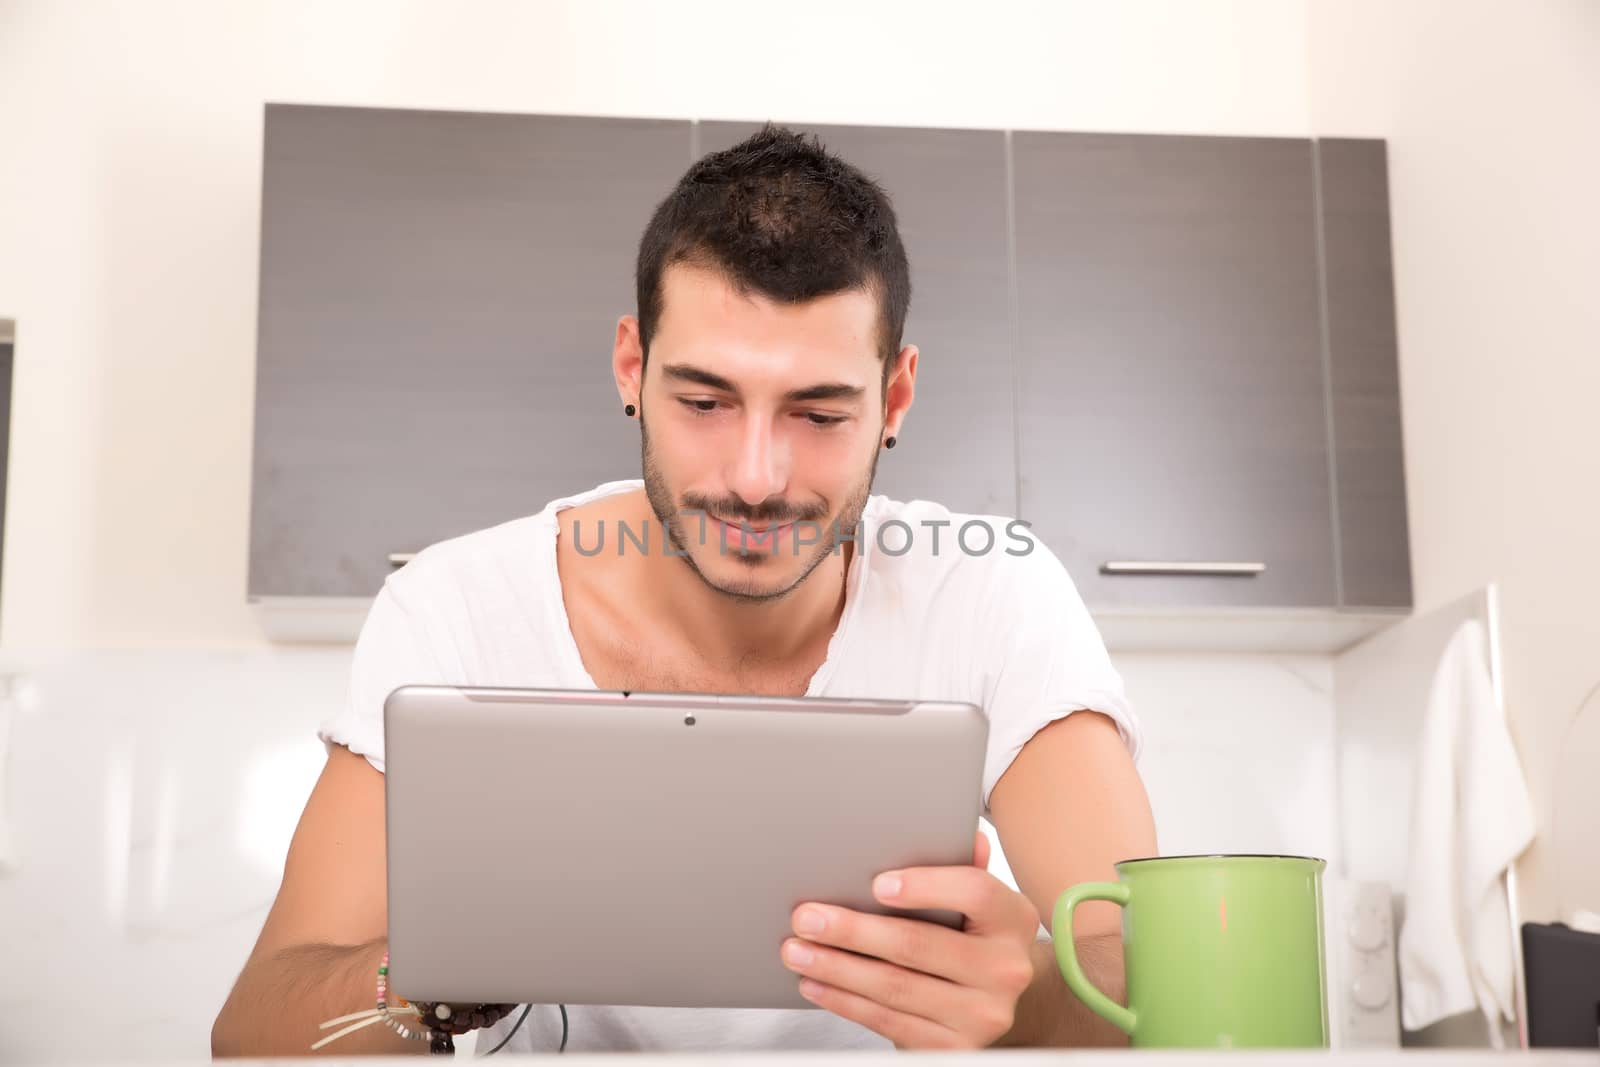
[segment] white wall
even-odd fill
[[[1329,860],[1330,877],[1341,865],[1336,806],[1333,663],[1324,655],[1159,654],[1141,653],[1116,656],[1132,703],[1146,730],[1147,746],[1138,766],[1154,811],[1161,854],[1174,855],[1221,852],[1312,855]]]
[[[986,4],[981,17],[930,17],[927,4],[812,3],[803,7],[726,2],[687,5],[698,21],[683,23],[685,5],[634,3],[425,2],[68,4],[25,0],[0,7],[0,316],[19,320],[0,639],[6,648],[69,646],[258,645],[261,631],[243,603],[248,522],[262,105],[266,100],[412,107],[917,124],[1306,134],[1305,5],[1278,1]],[[597,374],[608,341],[597,337]]]
[[[1542,0],[1514,5],[1492,0],[1311,0],[1311,124],[1320,133],[1388,137],[1410,515],[1418,609],[1427,610],[1495,580],[1501,584],[1504,682],[1509,717],[1539,812],[1540,838],[1520,865],[1525,918],[1552,919],[1582,905],[1600,911],[1600,849],[1571,833],[1600,805],[1600,728],[1566,732],[1585,695],[1600,683],[1600,243],[1600,4],[1588,0]],[[1567,809],[1563,824],[1551,804],[1559,787]]]
[[[198,1060],[209,1055],[209,1028],[261,927],[279,883],[290,836],[325,757],[315,726],[338,708],[345,694],[349,648],[233,650],[121,650],[67,654],[33,665],[19,699],[0,699],[0,719],[11,716],[10,782],[0,782],[10,805],[0,835],[12,845],[0,871],[0,1007],[11,1018],[49,1018],[51,1022],[17,1027],[7,1040],[5,1063],[109,1061],[166,1056]],[[65,1003],[85,1009],[59,1013]]]

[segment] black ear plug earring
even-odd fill
[[[631,417],[635,415],[636,411],[635,405],[630,403],[625,405],[624,411],[626,416]]]
[[[884,442],[886,449],[894,449],[896,442],[896,437],[891,435]]]

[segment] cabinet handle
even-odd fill
[[[417,554],[413,552],[411,553],[392,553],[388,554],[388,560],[392,567],[398,568],[412,561]]]
[[[1101,573],[1111,575],[1174,575],[1230,577],[1250,577],[1265,572],[1266,564],[1258,562],[1188,562],[1166,561],[1107,561],[1101,565]]]

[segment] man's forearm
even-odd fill
[[[1053,943],[1036,943],[1033,952],[1035,978],[1018,1001],[1013,1028],[994,1047],[1125,1047],[1129,1040],[1121,1030],[1092,1012],[1066,985],[1060,974]],[[1090,982],[1120,1004],[1125,1002],[1125,984],[1121,935],[1104,935],[1076,939],[1076,949],[1079,963]]]
[[[287,948],[246,964],[212,1029],[212,1051],[214,1057],[237,1056],[262,1057],[311,1054],[310,1045],[338,1029],[319,1030],[322,1021],[374,1007],[377,968],[386,948],[382,940],[356,946],[305,945]],[[332,1055],[421,1053],[429,1048],[425,1042],[405,1039],[381,1022],[340,1038],[319,1051]]]

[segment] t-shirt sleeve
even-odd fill
[[[327,744],[340,744],[363,756],[380,772],[385,771],[384,703],[389,694],[403,685],[446,682],[421,619],[408,608],[407,599],[394,575],[388,579],[375,598],[355,644],[346,699],[340,711],[320,725],[317,736]]]
[[[984,652],[980,686],[990,722],[990,735],[982,781],[983,810],[987,816],[991,791],[1027,742],[1043,727],[1074,712],[1087,709],[1107,715],[1115,724],[1132,757],[1137,761],[1144,743],[1141,727],[1125,693],[1122,678],[1112,664],[1100,633],[1063,564],[1043,543],[1035,538],[1028,554],[995,558],[983,620],[985,638],[977,643]]]

